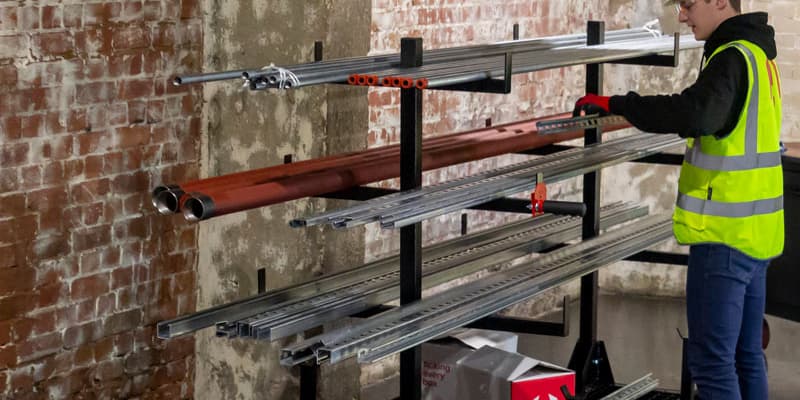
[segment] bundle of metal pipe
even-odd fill
[[[153,190],[153,204],[163,213],[182,212],[188,221],[196,221],[310,196],[316,196],[343,190],[356,186],[398,177],[400,173],[400,154],[398,144],[345,155],[276,166],[179,184],[160,186]],[[531,149],[584,136],[582,130],[571,131],[548,135],[539,135],[535,123],[543,120],[567,118],[570,114],[561,114],[553,116],[426,139],[423,143],[422,163],[424,171],[503,154]],[[605,131],[612,131],[631,127],[626,123],[602,127]]]
[[[369,75],[374,71],[400,68],[400,54],[355,57],[286,66],[276,66],[272,65],[261,68],[245,69],[175,77],[173,84],[178,85],[244,78],[252,90],[272,88],[285,89],[329,83],[346,83],[351,75]],[[584,47],[586,40],[586,34],[570,34],[550,37],[499,42],[495,43],[429,50],[423,52],[424,63],[433,65],[441,63],[458,62],[489,58],[508,53],[512,54],[561,48]],[[606,42],[622,42],[634,39],[653,38],[653,31],[642,28],[636,28],[606,32]]]

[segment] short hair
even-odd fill
[[[731,6],[737,13],[741,13],[741,0],[729,0],[729,2]]]

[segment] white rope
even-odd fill
[[[290,87],[294,87],[298,86],[300,82],[298,78],[294,73],[287,69],[275,66],[273,62],[271,64],[262,68],[262,70],[266,70],[278,73],[277,82],[277,87],[280,89],[285,89],[290,86]],[[287,86],[287,83],[291,85]]]

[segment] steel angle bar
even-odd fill
[[[526,161],[509,166],[485,172],[440,184],[429,186],[413,191],[396,193],[371,200],[357,205],[323,214],[305,220],[315,224],[324,223],[333,223],[334,227],[345,228],[361,225],[378,220],[387,210],[396,213],[406,209],[418,207],[418,202],[430,202],[451,192],[499,177],[525,173],[532,171],[532,177],[540,170],[542,165],[552,162],[565,163],[571,160],[586,159],[586,152],[597,152],[597,149],[587,149],[577,148],[555,154]],[[642,137],[632,136],[618,139],[612,143],[622,144],[641,140]]]
[[[595,128],[607,125],[615,124],[628,123],[624,117],[615,115],[605,116],[601,116],[597,114],[591,115],[564,119],[541,121],[537,122],[537,127],[539,134],[552,134],[562,132],[571,131],[577,129],[586,129]]]
[[[635,381],[600,399],[601,400],[635,400],[656,389],[659,385],[659,381],[652,377],[652,373],[651,373]]]
[[[529,254],[546,249],[579,237],[579,218],[560,218],[548,224],[533,226],[529,230],[520,232],[502,232],[506,236],[441,258],[428,260],[423,265],[423,288],[429,288],[494,265],[498,265]],[[365,283],[359,290],[344,290],[330,294],[335,300],[325,304],[310,304],[303,310],[285,310],[279,318],[241,321],[250,325],[249,336],[261,339],[275,340],[330,321],[356,313],[397,298],[399,294],[398,288],[399,274],[394,271],[378,281]],[[604,207],[601,223],[604,228],[646,215],[647,211],[646,207],[635,207],[629,204],[622,203]]]
[[[454,211],[466,208],[493,200],[533,189],[536,184],[535,173],[517,178],[499,181],[478,189],[474,192],[452,195],[440,202],[426,202],[426,204],[406,204],[404,210],[393,210],[390,214],[379,217],[383,228],[397,228],[418,222]],[[641,148],[631,147],[624,148],[611,142],[586,149],[587,153],[596,150],[601,155],[589,155],[579,159],[576,163],[564,164],[559,164],[555,161],[548,165],[542,165],[540,170],[533,172],[544,172],[546,182],[552,182],[566,179],[613,165],[652,154],[681,143],[681,138],[661,135],[649,135],[651,140],[640,142]],[[601,154],[604,149],[611,153],[605,157]]]
[[[547,269],[538,268],[544,263],[534,261],[511,273],[505,274],[505,281],[485,282],[484,286],[476,286],[471,293],[449,301],[464,302],[462,307],[447,307],[449,312],[439,313],[440,303],[423,300],[419,304],[427,304],[420,316],[405,316],[394,321],[396,325],[388,326],[387,330],[379,329],[374,333],[362,330],[352,331],[349,337],[341,342],[318,349],[318,358],[335,362],[357,354],[360,363],[370,363],[427,341],[458,327],[492,314],[551,288],[582,276],[635,252],[669,238],[671,234],[671,219],[668,215],[650,218],[620,230],[622,234],[609,233],[583,243],[598,245],[593,248],[584,248],[581,253],[570,256],[567,263],[552,261]],[[608,237],[615,239],[608,244]]]
[[[331,333],[322,347],[318,348],[318,360],[336,362],[354,355],[358,352],[385,346],[392,341],[399,341],[398,351],[419,344],[432,337],[454,328],[498,311],[517,302],[519,296],[527,294],[520,285],[525,284],[536,290],[541,290],[591,271],[577,261],[589,259],[613,259],[617,256],[613,245],[633,251],[637,248],[646,247],[668,237],[670,233],[670,218],[663,216],[647,218],[629,226],[604,234],[597,238],[561,249],[544,255],[535,260],[485,278],[435,295],[410,305],[383,313],[347,330],[348,334],[344,337],[336,332]],[[446,327],[439,323],[426,325],[425,320],[447,319],[462,315],[457,312],[462,304],[469,320],[458,319]],[[499,299],[497,304],[493,304],[492,294]],[[542,285],[542,277],[547,278],[548,285]],[[562,269],[566,264],[572,267]]]

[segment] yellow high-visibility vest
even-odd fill
[[[780,153],[781,101],[780,80],[777,65],[767,58],[763,50],[750,42],[742,40],[722,45],[707,60],[705,66],[720,52],[731,47],[737,49],[747,62],[749,87],[748,94],[737,124],[730,134],[722,138],[704,136],[697,139],[689,138],[679,180],[679,193],[673,219],[674,235],[680,244],[720,243],[734,248],[756,259],[770,259],[781,255],[784,246],[783,178]]]

